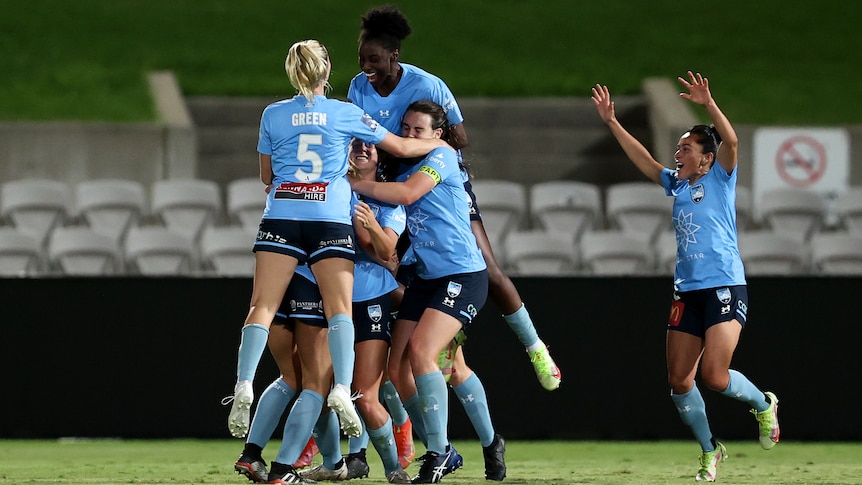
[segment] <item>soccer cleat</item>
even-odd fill
[[[541,384],[546,390],[551,391],[555,390],[560,386],[562,375],[560,370],[551,357],[547,346],[535,351],[527,351],[538,379]]]
[[[327,468],[323,463],[317,466],[308,470],[304,470],[298,473],[304,479],[316,481],[343,481],[348,480],[348,469],[344,459],[340,460],[341,466],[334,470]]]
[[[505,441],[501,435],[496,434],[492,443],[488,446],[483,448],[483,453],[485,465],[485,480],[502,481],[506,476],[505,449]]]
[[[362,432],[362,423],[356,411],[349,389],[344,384],[336,384],[330,392],[327,398],[327,405],[338,415],[342,428],[347,436],[355,438],[360,436]]]
[[[228,424],[228,428],[232,436],[239,438],[245,438],[248,432],[250,420],[250,408],[254,398],[253,388],[251,381],[246,380],[235,383],[234,394],[223,399],[221,404],[226,405],[232,402],[232,406],[229,415]]]
[[[347,478],[348,480],[358,478],[367,478],[370,472],[370,468],[366,460],[365,449],[356,453],[347,454],[345,461],[348,471]]]
[[[700,463],[701,467],[694,479],[697,481],[715,482],[717,475],[717,467],[719,463],[725,461],[727,458],[727,452],[725,447],[722,443],[715,441],[716,449],[710,452],[703,452],[700,459]]]
[[[451,443],[448,445],[447,457],[443,474],[444,476],[453,473],[458,469],[463,468],[463,458],[457,451]]]
[[[412,483],[412,481],[408,474],[402,469],[399,468],[387,474],[387,479],[388,483],[405,484]]]
[[[412,423],[408,416],[405,423],[399,426],[397,425],[393,426],[393,432],[396,444],[399,463],[404,470],[411,464],[415,457],[415,448],[413,438]]]
[[[780,429],[778,419],[778,399],[773,392],[764,392],[770,403],[769,407],[760,413],[753,409],[751,411],[755,416],[759,424],[759,441],[763,449],[768,450],[775,446],[779,442],[780,436]]]
[[[438,365],[443,375],[446,382],[448,383],[454,370],[454,363],[457,350],[463,344],[467,337],[463,330],[460,330],[440,353],[438,356]]]
[[[451,447],[450,450],[445,453],[440,454],[433,451],[427,451],[421,460],[422,464],[416,477],[412,479],[411,483],[438,483],[445,474],[446,464],[452,451]]]
[[[266,483],[268,480],[268,473],[266,467],[266,462],[260,457],[254,457],[244,454],[242,454],[237,461],[234,466],[235,471],[239,474],[246,476],[251,482],[258,483]]]
[[[267,484],[285,485],[298,483],[301,484],[315,483],[314,481],[301,477],[292,466],[273,462],[272,470],[270,470],[267,482]]]
[[[311,437],[297,460],[292,466],[296,469],[300,469],[304,468],[308,466],[312,463],[313,459],[319,452],[319,450],[315,442],[313,437]]]

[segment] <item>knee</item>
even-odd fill
[[[722,369],[716,370],[706,368],[701,370],[701,377],[705,386],[712,390],[721,392],[728,388],[729,382],[729,375],[727,371]]]
[[[680,375],[668,374],[668,383],[674,394],[684,394],[691,390],[695,382],[687,375]]]

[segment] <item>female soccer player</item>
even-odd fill
[[[402,156],[419,156],[446,143],[439,140],[404,139],[387,131],[355,105],[325,97],[331,66],[326,48],[315,39],[295,43],[288,52],[285,67],[290,83],[300,92],[296,97],[271,104],[263,111],[258,145],[261,181],[266,185],[272,185],[254,248],[256,259],[254,282],[249,312],[244,324],[238,355],[237,379],[228,424],[232,435],[242,438],[247,433],[253,393],[251,382],[266,344],[270,326],[298,263],[307,263],[318,280],[330,336],[344,330],[344,352],[332,354],[333,366],[347,383],[338,382],[329,393],[327,404],[337,412],[348,435],[358,435],[362,427],[350,397],[349,385],[353,372],[353,336],[352,305],[354,238],[350,212],[351,189],[347,180],[347,146],[353,137],[378,144],[388,151],[400,152]],[[303,375],[304,389],[299,398],[312,414],[318,413],[323,403],[322,395],[310,389],[323,384],[310,382],[309,376]],[[279,454],[280,463],[295,463],[297,456],[288,458]],[[303,347],[298,347],[301,359]]]
[[[416,277],[405,291],[393,333],[389,364],[390,377],[405,400],[416,394],[421,404],[427,452],[414,483],[436,483],[441,479],[447,463],[456,453],[447,439],[448,405],[448,389],[438,363],[439,354],[463,327],[471,323],[486,300],[488,284],[486,266],[470,228],[467,196],[461,177],[457,154],[450,148],[441,146],[416,162],[394,182],[377,182],[366,180],[350,180],[356,192],[386,202],[406,205],[409,238],[416,258]],[[417,101],[409,106],[404,116],[402,135],[443,138],[447,121],[442,107],[432,101]],[[415,393],[411,388],[410,383],[415,383]]]
[[[442,106],[446,112],[450,128],[450,143],[456,150],[465,147],[468,141],[460,109],[454,96],[447,85],[439,78],[413,65],[399,62],[401,42],[412,32],[405,16],[394,6],[371,8],[362,19],[362,30],[359,37],[359,64],[361,71],[351,82],[347,97],[392,132],[397,132],[408,105],[417,100],[431,100]],[[488,267],[491,298],[502,312],[505,320],[525,347],[541,385],[549,391],[560,387],[561,373],[541,340],[516,288],[510,279],[502,270],[496,260],[482,222],[481,215],[466,171],[463,172],[463,182],[472,202],[470,209],[471,227]]]
[[[709,388],[750,405],[759,423],[760,445],[769,450],[779,441],[778,400],[773,393],[761,391],[740,372],[730,369],[730,363],[746,321],[748,306],[746,282],[737,242],[735,199],[736,195],[738,138],[732,126],[711,95],[707,78],[688,71],[688,79],[677,78],[688,91],[680,96],[705,107],[714,126],[697,125],[681,136],[675,155],[675,170],[664,168],[616,119],[608,87],[597,84],[592,90],[592,99],[600,116],[636,167],[651,180],[661,185],[668,196],[674,197],[673,215],[677,244],[677,258],[671,314],[667,329],[667,367],[672,399],[682,419],[692,430],[703,449],[696,481],[715,481],[717,464],[727,458],[725,446],[714,440],[708,423],[704,402],[695,382],[695,375],[700,362],[702,379]]]

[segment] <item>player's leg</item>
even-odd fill
[[[296,462],[308,440],[321,414],[324,402],[323,396],[329,391],[332,380],[332,367],[330,354],[327,342],[327,328],[300,323],[296,327],[295,338],[301,366],[303,388],[290,411],[286,420],[281,445],[277,455],[272,464],[269,476],[269,482],[281,479],[289,483],[301,483],[301,478],[290,464]]]
[[[232,401],[232,406],[229,414],[228,427],[232,435],[239,438],[245,437],[248,431],[251,405],[254,399],[252,383],[262,355],[267,344],[269,328],[297,265],[297,258],[290,255],[258,250],[255,254],[256,260],[254,281],[249,313],[242,328],[237,360],[237,379],[232,398],[225,399],[225,403]]]
[[[461,403],[479,438],[483,449],[483,455],[485,463],[485,476],[486,480],[502,481],[506,476],[505,453],[505,442],[502,437],[496,433],[491,419],[486,392],[484,387],[478,376],[467,365],[465,361],[463,347],[458,347],[455,357],[452,376],[449,383]]]
[[[499,266],[481,220],[471,220],[471,228],[488,267],[489,295],[503,315],[504,319],[524,346],[533,365],[538,379],[543,387],[547,390],[553,390],[559,387],[561,380],[561,372],[551,357],[546,345],[538,336],[536,329],[524,304],[517,289],[511,280]]]
[[[338,256],[338,252],[332,251],[333,256],[310,263],[311,268],[318,281],[327,320],[329,324],[329,342],[335,375],[335,383],[327,398],[327,403],[339,416],[342,428],[348,436],[359,436],[362,430],[362,425],[351,398],[351,389],[355,359],[354,348],[354,337],[355,333],[352,315],[353,261]]]

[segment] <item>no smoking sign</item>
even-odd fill
[[[779,146],[776,156],[776,168],[778,173],[784,181],[791,185],[799,187],[807,187],[820,180],[826,170],[828,161],[825,148],[821,142],[809,136],[801,135],[789,138]]]
[[[770,128],[758,128],[754,133],[752,183],[756,214],[762,194],[766,191],[777,188],[793,188],[810,190],[831,198],[845,190],[849,182],[850,158],[849,134],[842,128]],[[740,164],[746,162],[740,159]]]

